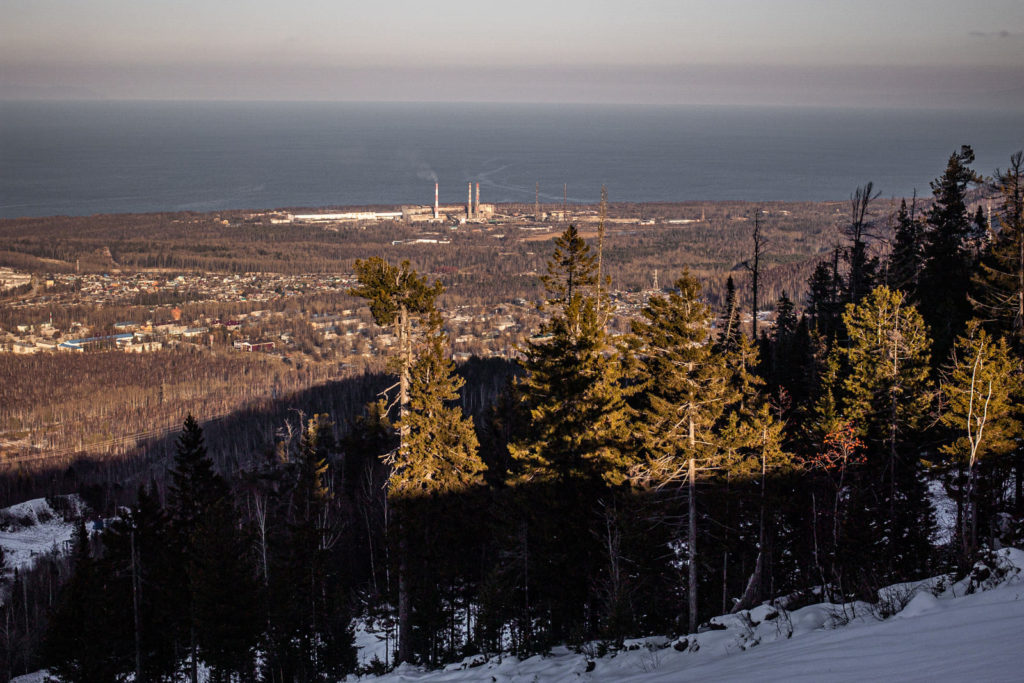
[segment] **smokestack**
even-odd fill
[[[439,210],[438,187],[438,182],[435,182],[435,195],[433,213],[433,218],[436,220],[439,216]]]
[[[473,214],[472,193],[472,182],[470,181],[467,188],[467,218],[471,218]]]
[[[475,193],[474,215],[478,215],[480,210],[480,184],[481,183],[477,182],[475,187],[476,195]]]

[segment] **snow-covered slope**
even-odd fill
[[[31,500],[6,508],[0,509],[0,545],[3,549],[8,571],[30,565],[37,556],[45,554],[56,548],[63,549],[66,542],[70,540],[73,530],[73,523],[64,521],[64,515],[54,510],[45,498]],[[81,514],[84,506],[77,496],[60,497],[73,514]]]
[[[788,612],[763,605],[749,612],[712,619],[715,629],[675,640],[646,639],[629,643],[631,649],[601,658],[591,658],[562,649],[551,656],[521,660],[511,657],[467,661],[442,671],[426,672],[407,666],[379,679],[383,683],[411,682],[424,683],[581,681],[639,683],[665,683],[681,681],[861,681],[888,680],[913,681],[1021,681],[1024,674],[1024,552],[1013,549],[999,550],[990,566],[978,565],[970,577],[951,585],[943,578],[885,588],[883,606],[896,614],[883,619],[878,609],[863,603],[843,605],[817,604]]]

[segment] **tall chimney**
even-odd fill
[[[467,203],[466,208],[467,214],[467,218],[471,218],[473,215],[472,192],[472,181],[469,181],[467,189]]]
[[[477,216],[479,215],[480,207],[480,183],[476,182],[475,190],[476,194],[475,193],[474,215]]]
[[[433,213],[433,218],[436,220],[439,216],[439,210],[438,187],[438,182],[435,182],[435,195]]]

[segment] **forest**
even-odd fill
[[[708,297],[703,263],[719,256],[695,253],[665,267],[675,277],[648,301],[627,335],[610,334],[610,289],[622,273],[615,240],[600,227],[590,242],[568,224],[537,267],[546,315],[516,366],[505,361],[454,367],[439,303],[446,288],[422,263],[364,253],[352,263],[358,282],[350,291],[397,340],[387,367],[332,398],[331,387],[305,387],[308,412],[264,412],[275,445],[237,458],[243,440],[202,414],[184,416],[181,430],[162,442],[162,467],[139,468],[132,490],[109,495],[115,477],[83,470],[61,485],[92,487],[85,498],[110,522],[93,534],[80,518],[69,555],[56,554],[13,576],[0,615],[3,676],[46,668],[61,681],[197,681],[202,668],[213,681],[335,681],[357,671],[354,625],[370,625],[390,639],[387,657],[357,670],[379,673],[405,662],[436,668],[474,654],[541,654],[560,644],[609,652],[640,634],[697,632],[709,617],[786,594],[790,606],[817,599],[876,601],[879,586],[968,567],[994,548],[1024,543],[1024,152],[987,180],[972,168],[974,153],[966,146],[951,155],[927,202],[903,201],[889,219],[871,182],[855,190],[844,208],[840,242],[817,252],[791,297],[759,280],[763,243],[757,232],[740,287],[725,269],[720,296]],[[774,305],[774,326],[741,325],[742,313]],[[932,504],[937,495],[954,501],[956,518],[943,528]],[[981,190],[993,199],[991,212],[975,200]],[[36,258],[67,258],[36,245]]]

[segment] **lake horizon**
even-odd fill
[[[1024,146],[1020,112],[1005,110],[691,105],[197,101],[0,101],[0,218],[176,211],[261,210],[289,207],[430,204],[436,179],[443,203],[464,203],[466,182],[480,182],[483,203],[532,203],[538,183],[542,203],[561,203],[564,183],[572,203],[596,203],[605,184],[611,201],[638,202],[731,201],[826,201],[847,199],[856,187],[871,181],[883,197],[929,196],[929,182],[941,174],[948,158],[964,144],[972,145],[978,158],[973,168],[985,176],[1006,165],[1011,154]]]

